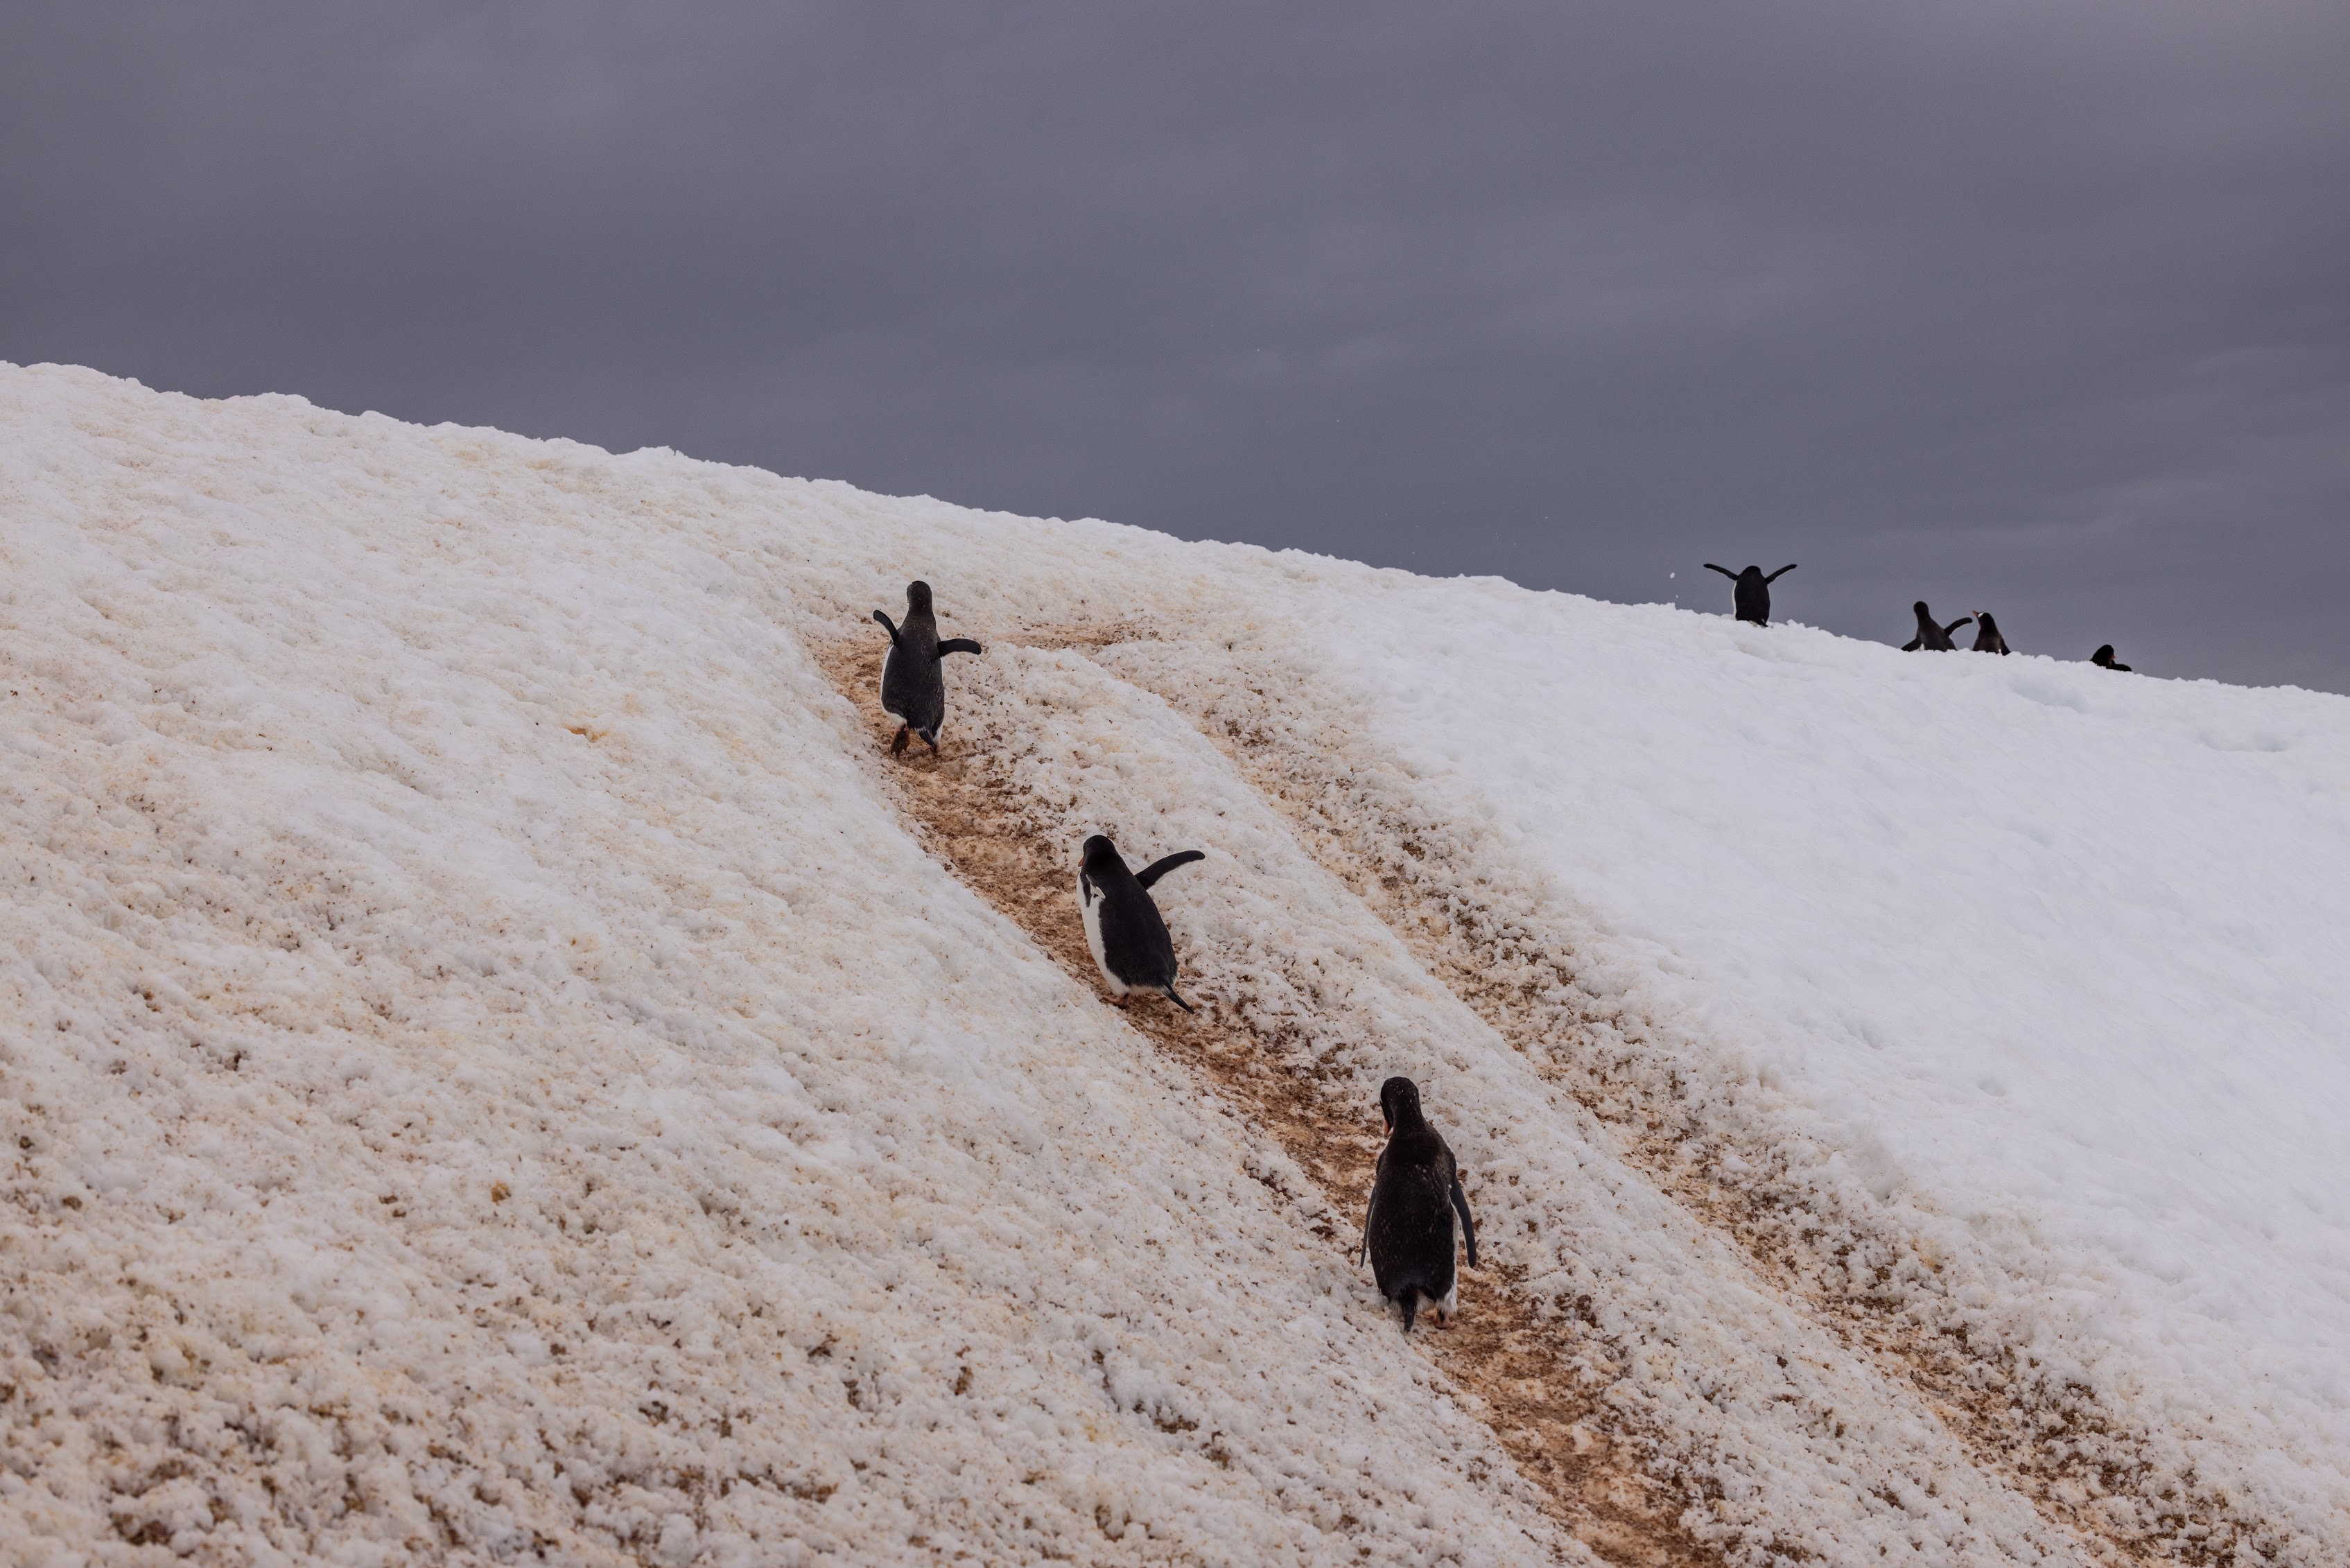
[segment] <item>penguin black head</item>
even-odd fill
[[[1914,603],[1913,609],[1917,617],[1921,620],[1930,619],[1930,613],[1927,602],[1920,600]]]
[[[910,615],[930,614],[932,610],[932,590],[926,582],[916,580],[908,586],[907,594]]]
[[[1382,1084],[1380,1099],[1383,1119],[1389,1131],[1425,1125],[1417,1085],[1406,1076],[1391,1076]]]
[[[1083,865],[1089,869],[1102,867],[1120,859],[1115,845],[1107,836],[1097,834],[1085,840],[1082,850]]]

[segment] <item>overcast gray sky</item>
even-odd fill
[[[19,5],[0,8],[0,359],[74,361],[200,396],[293,390],[326,405],[703,456],[1034,514],[1087,516],[1633,600],[1727,609],[1728,587],[1700,563],[1802,565],[1775,589],[1782,614],[1863,637],[1905,641],[1917,597],[1946,615],[1992,608],[2015,649],[2078,659],[2106,639],[2147,671],[2350,689],[2350,4],[2196,0],[1746,0],[1710,4],[600,5]]]

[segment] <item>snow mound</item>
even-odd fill
[[[226,1562],[380,1561],[411,1552],[769,1563],[820,1555],[1212,1561],[1549,1561],[1555,1538],[1481,1427],[1460,1412],[1301,1218],[1263,1140],[1196,1095],[925,857],[899,824],[841,702],[812,670],[768,572],[743,573],[712,530],[682,528],[594,452],[326,415],[283,398],[221,409],[54,371],[8,374],[5,915],[0,1121],[13,1154],[4,1228],[6,1528],[24,1562],[130,1542]]]
[[[24,1562],[316,1560],[1529,1562],[1587,1559],[1574,1453],[1552,1467],[1394,1323],[1347,1255],[1348,1172],[1304,1168],[1259,1117],[1102,1003],[1038,922],[960,882],[921,826],[834,671],[917,575],[988,655],[951,666],[946,774],[986,778],[1047,851],[1107,827],[1134,857],[1210,850],[1160,887],[1194,1000],[1322,1097],[1375,1124],[1378,1079],[1412,1072],[1461,1157],[1495,1267],[1463,1288],[1558,1327],[1557,1388],[1579,1387],[1678,1503],[1680,1546],[1727,1562],[2350,1561],[2350,701],[2139,679],[2040,659],[1907,655],[1814,632],[902,500],[683,460],[326,412],[292,398],[202,402],[47,366],[1,369],[0,942],[0,1538]]]

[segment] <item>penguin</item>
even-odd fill
[[[1457,1313],[1456,1217],[1470,1268],[1478,1266],[1475,1231],[1453,1153],[1422,1114],[1417,1085],[1408,1077],[1393,1076],[1382,1085],[1379,1102],[1389,1137],[1378,1158],[1365,1223],[1361,1256],[1369,1260],[1381,1296],[1399,1305],[1404,1332],[1409,1334],[1420,1307],[1433,1307],[1440,1325],[1449,1325]]]
[[[1097,834],[1086,839],[1077,882],[1077,897],[1088,947],[1119,1006],[1133,991],[1157,991],[1189,1013],[1196,1011],[1174,988],[1177,962],[1169,931],[1148,889],[1168,871],[1205,857],[1203,851],[1189,850],[1165,857],[1137,874],[1129,869],[1110,839]]]
[[[1705,563],[1705,567],[1734,579],[1733,603],[1736,619],[1759,625],[1769,625],[1770,599],[1768,585],[1781,576],[1796,568],[1795,564],[1791,564],[1765,576],[1757,566],[1751,565],[1737,574],[1713,563]]]
[[[1918,623],[1918,636],[1903,647],[1903,650],[1954,650],[1955,647],[1950,634],[1975,618],[1971,616],[1961,618],[1946,627],[1938,625],[1931,615],[1927,603],[1921,600],[1913,605]]]
[[[1978,633],[1971,650],[2008,655],[2011,651],[1990,612],[1977,612],[1974,618],[1978,627]]]
[[[907,587],[908,608],[903,626],[897,625],[880,609],[872,616],[889,634],[891,646],[885,661],[881,685],[881,704],[886,714],[901,722],[889,750],[894,756],[907,749],[910,732],[920,736],[935,756],[944,712],[942,659],[951,653],[982,654],[982,644],[968,639],[939,639],[932,607],[932,590],[926,582],[915,581]]]
[[[2092,657],[2092,662],[2101,668],[2126,672],[2130,671],[2132,667],[2117,662],[2113,645],[2101,645]]]

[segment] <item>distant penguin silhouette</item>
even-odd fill
[[[1478,1263],[1474,1229],[1451,1149],[1423,1116],[1417,1085],[1408,1077],[1395,1076],[1382,1084],[1379,1101],[1389,1137],[1378,1160],[1373,1189],[1366,1217],[1362,1253],[1369,1259],[1381,1296],[1399,1305],[1405,1333],[1410,1332],[1421,1306],[1433,1307],[1440,1324],[1449,1324],[1457,1312],[1456,1216],[1471,1268]]]
[[[889,750],[894,756],[906,749],[910,732],[920,736],[935,755],[944,713],[943,658],[950,653],[983,653],[981,644],[969,639],[939,639],[932,607],[932,592],[928,583],[918,580],[908,585],[908,609],[903,626],[893,624],[885,612],[877,609],[872,616],[889,633],[892,643],[885,660],[881,686],[881,704],[886,714],[901,722]]]
[[[1760,625],[1769,625],[1770,597],[1768,585],[1781,576],[1796,568],[1795,564],[1791,564],[1765,576],[1757,566],[1750,565],[1741,572],[1733,573],[1717,564],[1705,563],[1706,568],[1732,578],[1734,583],[1733,600],[1735,619]]]
[[[2126,672],[2130,671],[2133,667],[2117,662],[2113,646],[2108,644],[2100,646],[2092,657],[2092,662],[2101,668]]]
[[[1918,636],[1903,647],[1904,651],[1925,649],[1944,651],[1954,650],[1955,647],[1950,634],[1974,619],[1972,616],[1963,617],[1946,627],[1938,625],[1932,616],[1926,602],[1921,600],[1913,605],[1918,623]]]
[[[2011,651],[2004,639],[1989,612],[1978,612],[1974,618],[1978,628],[1978,633],[1971,650],[2008,655]]]
[[[1195,1011],[1174,989],[1177,963],[1170,933],[1148,889],[1168,871],[1205,857],[1202,851],[1188,850],[1160,858],[1138,874],[1128,868],[1109,837],[1097,835],[1086,839],[1077,883],[1078,901],[1089,950],[1119,1005],[1133,991],[1159,992],[1188,1012]]]

